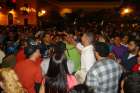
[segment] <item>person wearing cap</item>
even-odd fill
[[[17,72],[17,76],[18,76],[21,83],[26,90],[27,88],[28,93],[38,93],[36,92],[40,90],[39,89],[42,79],[42,74],[40,66],[37,66],[35,63],[37,59],[41,56],[40,51],[38,45],[35,44],[35,42],[31,42],[33,43],[29,46],[25,47],[24,51],[26,58],[27,59],[21,62],[18,62],[15,67],[15,69],[14,67],[16,74]]]
[[[86,85],[90,87],[93,87],[94,88],[94,92],[97,93],[118,93],[119,80],[120,80],[122,72],[122,69],[120,65],[116,62],[115,61],[108,58],[109,52],[109,46],[105,43],[101,42],[97,42],[95,45],[95,49],[96,53],[95,54],[97,61],[91,68],[88,73],[87,76],[86,81]]]

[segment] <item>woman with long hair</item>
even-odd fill
[[[67,75],[71,74],[69,72],[69,70],[67,64],[67,60],[64,52],[66,49],[66,45],[62,42],[60,41],[59,43],[58,41],[54,47],[54,53],[50,59],[48,70],[46,75],[47,79],[46,77],[45,88],[45,93],[66,93],[68,92],[68,88]]]

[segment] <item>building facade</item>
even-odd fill
[[[8,25],[12,24],[21,25],[25,25],[29,24],[32,25],[36,25],[37,23],[37,14],[36,7],[37,5],[36,0],[12,0],[10,3],[5,1],[6,2],[0,2],[1,3],[0,6],[1,7],[0,10],[0,25]],[[15,4],[15,5],[10,4],[11,2]]]

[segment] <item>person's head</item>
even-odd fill
[[[41,56],[39,47],[37,42],[34,41],[36,40],[31,39],[27,41],[27,45],[24,49],[24,53],[27,59],[28,57],[30,60],[30,58],[35,60]]]
[[[13,72],[15,71],[9,68],[2,68],[4,69],[0,69],[0,86],[4,91],[4,93],[26,93],[24,89],[20,83],[18,78],[15,72]]]
[[[82,43],[85,47],[86,46],[93,44],[93,33],[91,32],[87,32],[86,34],[85,32],[81,38]]]
[[[101,42],[97,42],[96,44],[95,42],[95,48],[96,54],[95,55],[98,61],[99,60],[100,60],[101,57],[108,57],[109,53],[109,46],[105,43]]]
[[[131,40],[128,44],[128,49],[130,53],[137,53],[138,49],[138,46],[137,41],[133,40]]]
[[[134,73],[135,72],[131,73],[128,75],[124,81],[124,85],[123,90],[124,88],[124,93],[140,93],[140,73],[137,72],[136,74],[136,72]]]
[[[64,42],[60,41],[58,43],[57,41],[54,47],[54,53],[59,54],[63,54],[65,52],[66,48],[66,44]]]
[[[54,44],[55,43],[60,41],[60,36],[58,34],[54,36],[52,40]]]
[[[20,40],[19,45],[20,43],[20,48],[24,48],[27,47],[27,43],[26,40]]]
[[[28,59],[33,58],[35,60],[40,57],[41,57],[40,51],[38,47],[39,46],[27,46],[29,47],[25,47],[24,51],[26,58],[30,58]]]
[[[129,39],[128,35],[125,35],[122,39],[122,43],[125,44],[127,44],[129,40]]]
[[[121,37],[119,36],[115,36],[114,40],[114,44],[117,46],[120,46],[121,44]]]
[[[104,36],[100,35],[99,38],[99,40],[97,41],[102,42],[106,42],[106,40]]]
[[[24,53],[26,57],[27,58],[28,58],[32,57],[37,58],[41,56],[40,52],[40,48],[39,47],[38,42],[36,42],[34,38],[29,38],[26,43],[27,43],[26,47],[24,49]]]
[[[49,43],[51,41],[51,37],[49,33],[45,33],[43,37],[43,39],[45,43]]]

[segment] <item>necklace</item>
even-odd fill
[[[62,62],[64,58],[64,53],[59,60],[57,60],[55,59],[56,55],[57,54],[54,54],[53,59],[54,62],[58,64]]]

